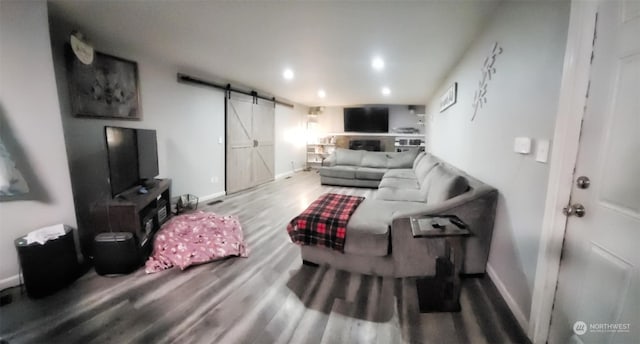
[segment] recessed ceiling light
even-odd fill
[[[381,90],[382,94],[386,96],[386,95],[390,95],[391,91],[389,87],[383,87]]]
[[[373,69],[379,71],[384,69],[385,64],[383,59],[379,57],[376,57],[372,59],[372,63],[371,64]]]
[[[284,79],[288,80],[292,80],[294,78],[294,74],[293,70],[289,69],[285,69],[283,73],[283,75]]]
[[[326,93],[324,89],[319,89],[317,93],[318,97],[323,98],[325,98],[326,97]]]

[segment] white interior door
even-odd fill
[[[584,217],[572,215],[568,218],[557,289],[552,313],[549,343],[640,343],[640,194],[640,72],[640,1],[614,1],[602,0],[599,4],[590,89],[584,119],[571,199],[571,205],[581,204],[584,208]],[[583,176],[591,179],[588,188],[578,187],[578,178]]]
[[[275,137],[274,123],[275,111],[273,102],[258,100],[256,104],[254,97],[233,93],[231,97],[227,97],[227,116],[226,179],[226,190],[228,194],[236,192],[273,180],[275,175],[274,135]]]

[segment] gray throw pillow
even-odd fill
[[[416,157],[419,152],[416,150],[412,150],[408,151],[395,153],[387,153],[387,168],[411,168]]]
[[[468,180],[464,177],[448,169],[441,165],[438,165],[433,168],[428,177],[428,181],[427,202],[430,204],[436,204],[442,202],[466,192],[469,188]]]

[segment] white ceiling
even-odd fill
[[[489,0],[392,1],[294,2],[257,1],[253,2],[205,1],[77,1],[52,1],[49,5],[51,15],[70,21],[94,41],[107,41],[152,56],[177,67],[177,71],[198,71],[197,78],[225,80],[266,92],[280,98],[312,106],[317,105],[331,106],[361,104],[425,104],[447,73],[456,63],[495,8],[497,1]],[[376,73],[371,66],[373,56],[381,56],[385,62],[385,70]],[[282,78],[284,68],[292,68],[296,77],[289,82]],[[326,89],[327,97],[322,100],[316,95],[320,88]],[[381,89],[385,85],[391,89],[390,96],[382,96]]]

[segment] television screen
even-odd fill
[[[138,155],[136,133],[135,129],[114,127],[105,127],[105,132],[108,157],[109,173],[112,197],[114,197],[139,183],[138,168]]]
[[[156,130],[138,129],[136,130],[137,138],[138,158],[139,174],[139,178],[145,180],[152,179],[159,174],[158,167],[157,141]]]
[[[357,132],[380,133],[388,133],[388,108],[384,107],[360,107],[356,108],[344,108],[344,132]]]

